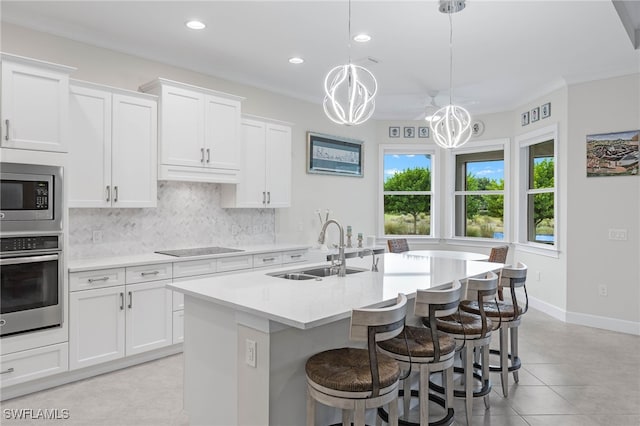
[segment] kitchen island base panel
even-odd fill
[[[314,354],[329,349],[355,345],[349,342],[349,319],[340,320],[326,325],[305,330],[285,326],[262,318],[241,314],[229,308],[185,295],[185,338],[184,349],[185,371],[185,409],[193,425],[266,425],[298,426],[306,423],[306,385],[305,364],[307,359]],[[342,416],[338,410],[318,404],[316,408],[316,424],[329,424],[341,422]],[[256,368],[245,363],[246,339],[256,342]],[[370,410],[367,416],[367,423],[375,423],[375,410]]]

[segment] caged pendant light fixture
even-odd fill
[[[450,66],[449,84],[450,86],[449,96],[450,94],[449,104],[436,112],[438,119],[430,121],[430,127],[436,143],[441,147],[448,149],[460,147],[468,141],[472,133],[470,113],[464,108],[453,104],[453,86],[452,82],[453,66],[453,41],[452,14],[459,12],[465,8],[465,0],[440,0],[439,10],[443,13],[447,13],[449,17],[450,36],[449,40]]]
[[[351,37],[351,0],[349,0],[348,31],[348,38],[349,60],[347,64],[338,66],[329,71],[325,78],[324,83],[325,96],[323,106],[325,113],[329,119],[338,124],[350,125],[358,125],[363,123],[371,117],[375,109],[375,98],[377,91],[377,81],[371,72],[365,68],[351,63],[350,41]]]

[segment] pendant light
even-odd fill
[[[372,115],[375,109],[375,98],[377,91],[377,81],[371,72],[365,68],[351,63],[350,41],[351,37],[351,0],[349,0],[348,31],[348,38],[349,60],[347,64],[338,66],[329,71],[325,78],[324,83],[325,96],[323,106],[325,113],[329,119],[338,124],[351,125],[358,125],[368,120]]]
[[[450,37],[449,43],[450,57],[450,73],[449,77],[450,89],[449,93],[450,97],[448,105],[440,109],[436,114],[440,118],[430,122],[430,127],[436,143],[441,147],[448,149],[460,147],[468,141],[472,133],[470,113],[463,107],[453,104],[453,86],[452,82],[453,66],[453,41],[452,14],[459,12],[465,8],[465,0],[441,0],[439,10],[449,15]]]

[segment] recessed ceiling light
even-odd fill
[[[354,41],[362,43],[367,42],[371,40],[371,36],[370,36],[366,34],[359,34],[353,37],[353,39]]]
[[[192,20],[188,21],[184,24],[189,28],[195,30],[200,30],[205,28],[206,26],[207,25],[202,22],[197,20]]]
[[[300,57],[293,57],[289,58],[289,63],[294,64],[302,64],[304,61],[304,59]]]

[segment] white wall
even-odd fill
[[[618,325],[623,328],[626,321],[635,322],[635,327],[639,331],[640,309],[640,176],[596,177],[586,178],[586,135],[640,129],[640,74],[569,86],[569,144],[571,159],[566,166],[569,183],[568,205],[569,215],[568,231],[569,242],[567,263],[568,275],[568,299],[567,308],[572,314],[576,321],[585,322],[598,319],[590,316],[611,318],[621,320]],[[611,229],[627,229],[628,241],[610,241],[607,232]],[[601,283],[608,286],[608,297],[598,296],[598,287]]]

